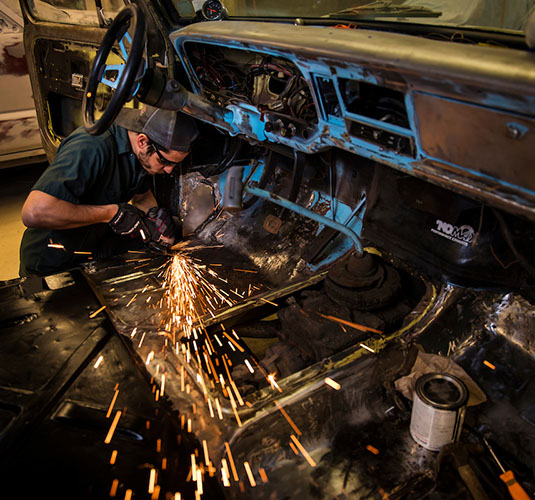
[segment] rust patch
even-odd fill
[[[26,127],[20,134],[22,138],[28,138],[35,135],[38,131],[35,127],[35,120],[34,120],[30,118],[25,118],[24,121],[23,126]]]
[[[17,76],[28,75],[28,69],[26,59],[24,55],[24,50],[22,41],[2,47],[2,55],[0,58],[0,74],[9,74]]]
[[[13,128],[14,126],[13,122],[0,122],[0,141],[4,141],[10,137],[10,132]]]
[[[331,206],[330,202],[326,201],[319,201],[314,208],[314,212],[315,212],[323,216],[325,216],[328,212],[330,210]]]

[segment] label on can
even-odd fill
[[[466,387],[462,381],[448,374],[433,373],[424,375],[418,379],[414,396],[410,427],[410,434],[417,443],[429,450],[438,451],[446,444],[456,441],[460,434],[464,417],[468,393]]]

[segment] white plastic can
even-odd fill
[[[455,376],[444,373],[428,373],[419,377],[416,383],[410,425],[410,434],[417,443],[429,450],[438,451],[445,445],[455,441],[459,438],[463,422],[469,394],[465,384]]]

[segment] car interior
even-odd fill
[[[25,22],[24,43],[43,145],[50,162],[62,139],[79,126],[99,135],[110,126],[122,108],[150,105],[187,114],[197,119],[201,133],[187,159],[169,175],[154,176],[152,190],[160,206],[167,207],[180,227],[182,241],[171,249],[89,261],[63,274],[17,279],[0,287],[2,336],[0,376],[0,459],[19,494],[28,492],[23,480],[31,475],[35,485],[62,498],[118,498],[341,499],[484,499],[531,498],[535,491],[535,251],[535,3],[530,1],[297,1],[287,5],[279,0],[135,1],[21,0]],[[416,378],[428,373],[457,375],[470,387],[462,405],[451,411],[456,438],[439,450],[415,436]],[[193,320],[186,326],[172,299],[172,262],[181,257],[203,277]],[[105,442],[115,414],[113,443]],[[515,487],[501,476],[514,473]]]

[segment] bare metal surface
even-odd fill
[[[491,109],[472,106],[462,102],[457,102],[423,94],[415,94],[415,110],[420,118],[419,123],[422,148],[425,153],[434,158],[470,169],[530,190],[535,190],[535,173],[531,167],[534,161],[533,144],[535,137],[534,121],[518,116]]]
[[[505,49],[446,43],[400,34],[306,26],[294,26],[271,23],[235,22],[227,21],[220,23],[198,23],[174,32],[170,37],[173,42],[190,38],[232,44],[238,42],[253,45],[258,48],[269,47],[312,59],[329,59],[351,63],[362,63],[371,71],[377,68],[389,68],[409,75],[419,73],[431,78],[445,78],[449,80],[469,81],[487,88],[490,80],[494,89],[504,89],[529,95],[534,95],[535,69],[533,54]]]

